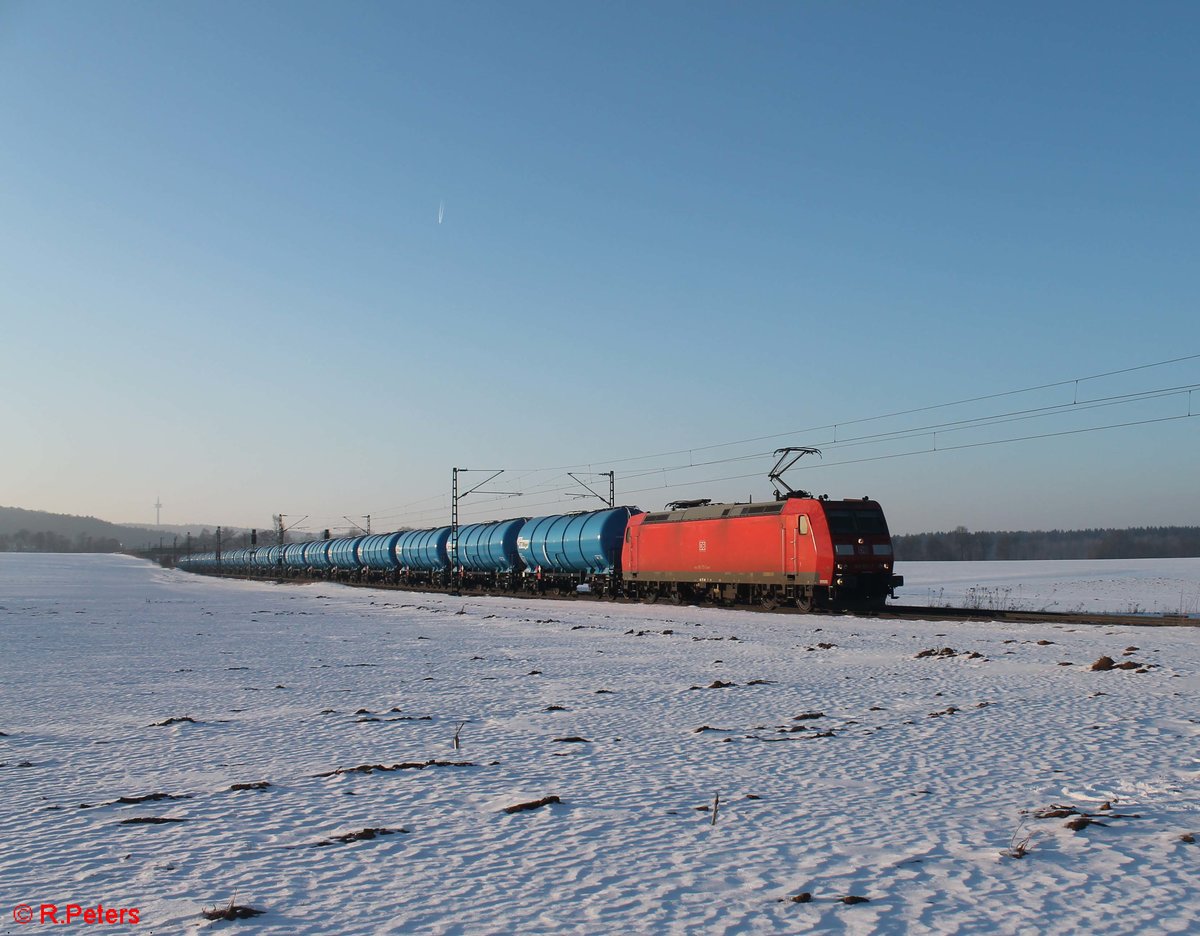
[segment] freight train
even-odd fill
[[[875,500],[834,500],[791,491],[771,502],[716,504],[706,501],[677,502],[664,511],[647,512],[631,507],[471,524],[454,529],[450,526],[235,550],[180,558],[177,567],[194,572],[279,579],[313,578],[485,593],[589,593],[604,597],[679,603],[709,601],[722,605],[751,604],[773,607],[868,609],[882,607],[904,579],[894,573],[892,542],[881,506]]]

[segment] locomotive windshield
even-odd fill
[[[854,535],[887,535],[887,529],[882,512],[877,509],[856,510],[840,509],[831,509],[826,511],[831,534]]]

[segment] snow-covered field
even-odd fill
[[[590,602],[465,599],[320,585],[288,586],[203,579],[123,557],[0,556],[0,933],[37,932],[41,904],[139,908],[139,925],[80,926],[85,932],[186,933],[201,929],[294,933],[1178,933],[1200,931],[1198,815],[1200,631],[1190,628],[1123,628],[878,621]],[[1134,578],[1103,564],[1023,564],[1019,586],[1086,596],[1081,584],[1099,579],[1120,610],[1170,599],[1146,582],[1197,578],[1197,564],[1165,564]],[[996,586],[979,564],[900,569],[916,587]],[[200,910],[234,901],[266,912],[250,920],[205,922]],[[1146,665],[1136,670],[1090,671],[1101,654]],[[562,802],[512,814],[504,808],[553,796]],[[336,837],[382,827],[395,832],[347,842]],[[18,904],[33,908],[33,926],[12,922]],[[1089,812],[1099,820],[1083,829],[1065,827]],[[1024,858],[1000,854],[1027,837]]]
[[[1200,558],[1170,559],[961,562],[898,562],[897,571],[905,576],[905,585],[897,594],[898,603],[929,606],[974,607],[986,609],[1135,614],[1144,613],[1200,615]]]

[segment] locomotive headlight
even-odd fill
[[[845,567],[843,563],[839,563],[835,565],[838,571],[842,571]]]
[[[844,582],[843,578],[839,577],[836,580],[836,584],[840,586],[844,584]]]

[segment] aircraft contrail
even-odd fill
[[[442,224],[444,215],[444,200],[439,202],[438,219],[438,225]]]

